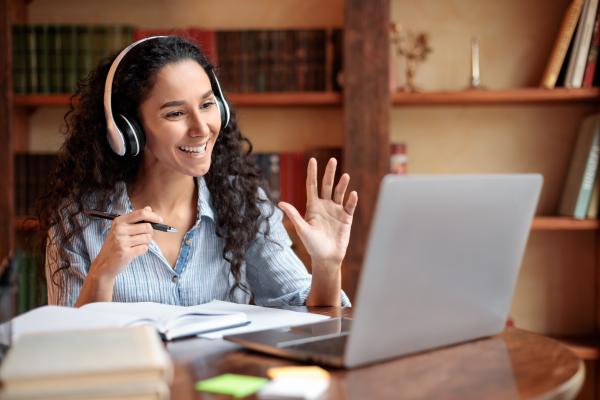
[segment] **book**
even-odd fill
[[[244,312],[224,312],[204,310],[201,305],[188,307],[147,302],[135,303],[97,302],[87,304],[79,308],[75,308],[49,305],[32,310],[17,317],[13,321],[13,335],[15,339],[25,334],[33,332],[79,329],[90,329],[112,327],[121,327],[143,325],[151,325],[165,340],[169,340],[196,335],[221,329],[245,325],[250,322]]]
[[[597,13],[589,51],[588,54],[583,78],[582,87],[593,87],[594,76],[596,68],[599,48],[600,44],[600,13]]]
[[[596,17],[598,5],[598,0],[586,0],[584,6],[577,28],[574,41],[573,50],[570,56],[564,86],[572,88],[581,88],[588,54],[589,53]]]
[[[169,384],[173,379],[173,365],[162,343],[152,328],[145,326],[140,327],[103,329],[84,331],[50,332],[24,335],[13,344],[0,368],[0,378],[2,382],[1,399],[117,399],[169,399]]]
[[[597,173],[594,184],[590,201],[587,212],[587,219],[598,219],[598,207],[599,203],[598,202],[600,194],[600,180]]]
[[[563,191],[559,211],[560,215],[569,216],[579,219],[585,219],[587,214],[592,192],[598,169],[598,163],[600,148],[600,114],[594,114],[585,118],[580,125],[565,185]]]
[[[561,67],[563,63],[577,24],[583,8],[584,0],[572,0],[568,7],[564,16],[543,75],[540,86],[550,89],[555,87]]]

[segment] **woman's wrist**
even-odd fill
[[[341,264],[333,263],[323,263],[313,262],[312,267],[312,274],[311,291],[307,300],[307,305],[312,306],[339,306],[341,297]]]

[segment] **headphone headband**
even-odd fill
[[[120,156],[125,156],[127,149],[126,140],[130,141],[131,153],[132,156],[137,156],[143,149],[144,136],[143,132],[133,119],[129,119],[123,115],[119,115],[123,122],[126,132],[123,132],[119,127],[114,118],[112,111],[112,88],[115,74],[120,63],[127,53],[137,45],[150,40],[170,37],[163,35],[143,38],[129,45],[119,53],[113,62],[110,68],[105,82],[104,97],[104,106],[107,128],[107,139],[110,146],[113,151]],[[221,117],[221,129],[225,128],[228,124],[230,119],[230,110],[223,93],[215,73],[212,68],[207,72],[209,76]]]

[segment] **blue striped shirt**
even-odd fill
[[[224,240],[216,235],[216,213],[212,205],[210,193],[203,178],[197,179],[198,197],[198,217],[195,224],[184,236],[176,263],[173,269],[155,242],[151,242],[147,253],[134,259],[116,277],[113,292],[113,302],[153,302],[186,306],[204,303],[215,299],[246,303],[250,300],[248,294],[237,288],[231,298],[229,292],[235,281],[230,271],[230,265],[223,257]],[[269,218],[270,234],[267,240],[260,232],[247,249],[244,265],[241,270],[241,281],[253,292],[255,304],[267,306],[305,305],[311,286],[311,276],[291,248],[291,241],[282,223],[283,213],[276,207],[274,214]],[[92,262],[98,254],[111,227],[111,221],[95,219],[80,214],[75,217],[84,228],[68,242],[64,240],[66,228],[53,227],[48,234],[55,239],[47,245],[46,270],[49,304],[74,306]],[[108,211],[123,214],[133,211],[124,183],[118,183]],[[66,252],[70,268],[57,272],[54,279],[59,285],[53,283],[52,276],[62,261],[58,258],[57,246],[62,246]],[[347,296],[342,292],[342,306],[350,305]],[[261,211],[267,215],[268,207],[264,206]]]

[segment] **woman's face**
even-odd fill
[[[166,169],[190,176],[200,176],[206,174],[210,167],[212,151],[220,130],[221,121],[219,112],[208,76],[202,67],[194,60],[185,60],[167,65],[157,73],[155,84],[148,97],[140,106],[141,123],[146,135],[146,144],[144,152],[144,167]]]

